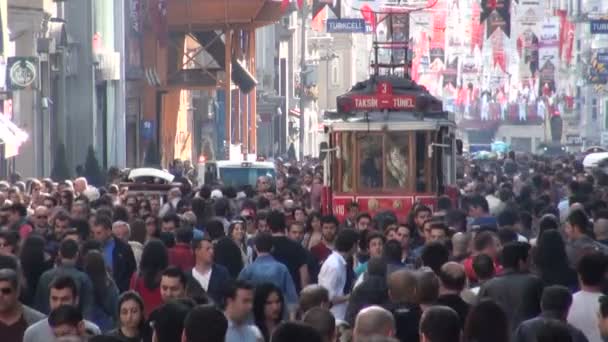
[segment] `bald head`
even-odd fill
[[[453,254],[455,256],[462,256],[467,254],[467,252],[469,241],[469,237],[467,234],[461,232],[455,233],[452,238]]]
[[[398,270],[390,274],[388,280],[388,286],[389,296],[392,302],[397,303],[412,303],[416,301],[416,296],[417,280],[414,272],[407,270]]]
[[[395,324],[393,315],[385,309],[378,306],[371,306],[360,311],[356,318],[354,330],[354,342],[366,342],[368,338],[375,336],[393,336],[395,331]]]
[[[593,226],[595,236],[597,240],[607,240],[608,238],[608,219],[602,218],[600,218],[594,222],[594,228]]]
[[[455,262],[446,262],[441,268],[439,274],[440,286],[442,292],[450,292],[459,293],[463,290],[466,283],[466,275],[465,270],[463,265]]]

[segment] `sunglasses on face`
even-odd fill
[[[10,295],[13,291],[13,289],[9,287],[5,287],[7,288],[0,288],[0,293],[4,295]]]
[[[44,215],[40,215],[36,217],[39,219],[46,219],[49,217]]]

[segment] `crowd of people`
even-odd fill
[[[219,184],[171,188],[166,194],[132,190],[116,182],[96,189],[83,178],[55,183],[51,179],[0,182],[0,334],[2,341],[255,342],[341,341],[462,342],[608,342],[608,297],[603,295],[608,288],[608,203],[604,176],[586,171],[574,156],[553,160],[511,155],[488,165],[471,162],[459,181],[460,199],[441,196],[433,208],[416,203],[404,222],[390,211],[370,215],[351,202],[343,222],[328,213],[319,213],[320,168],[277,165],[277,179],[261,176],[256,185],[237,189]],[[176,176],[183,178],[183,168],[175,168]]]

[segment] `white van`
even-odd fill
[[[199,162],[197,167],[198,173],[198,185],[221,183],[226,186],[232,186],[237,187],[245,185],[251,185],[255,187],[258,177],[263,176],[267,176],[274,180],[276,173],[275,164],[271,162],[256,161],[252,162],[246,161],[235,161],[224,160],[220,161],[215,161]]]

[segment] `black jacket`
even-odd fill
[[[453,309],[458,315],[460,319],[461,323],[461,328],[464,328],[465,323],[469,310],[469,306],[459,295],[455,294],[449,294],[443,295],[438,297],[436,304],[449,307]]]
[[[400,342],[404,342],[419,341],[419,324],[422,313],[421,309],[418,304],[402,303],[391,303],[384,307],[392,313],[395,320],[395,325],[396,329],[395,336]]]
[[[115,245],[112,256],[113,264],[113,278],[118,288],[121,293],[129,290],[130,280],[137,267],[134,255],[130,245],[117,238],[114,238]]]
[[[513,342],[536,342],[538,333],[547,321],[559,321],[559,314],[548,312],[543,312],[540,316],[523,322],[520,324],[515,333],[513,338]],[[588,342],[588,340],[582,331],[568,323],[566,323],[572,339],[572,342]]]
[[[227,269],[223,266],[215,263],[212,267],[212,271],[207,291],[204,290],[201,285],[193,276],[191,271],[187,273],[188,280],[186,288],[186,291],[189,297],[196,298],[202,298],[207,297],[213,301],[213,303],[219,306],[223,305],[223,300],[225,296],[225,292],[231,281],[231,278]]]
[[[484,283],[481,287],[479,293],[478,298],[482,298],[487,297],[492,299],[500,305],[505,311],[510,322],[511,331],[515,330],[521,322],[535,317],[540,314],[540,301],[543,289],[543,284],[541,279],[529,273],[524,273],[511,270],[505,270],[502,274]]]
[[[359,311],[367,307],[374,305],[385,305],[388,301],[388,291],[385,277],[375,276],[368,276],[363,282],[352,291],[347,307],[345,315],[345,321],[354,326],[356,316]]]

